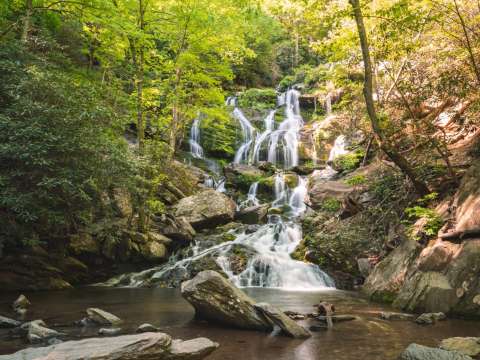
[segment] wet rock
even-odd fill
[[[2,316],[0,316],[0,328],[13,328],[17,327],[21,325],[21,322],[16,320],[12,319]]]
[[[399,360],[472,360],[472,358],[468,356],[458,353],[459,352],[447,351],[442,349],[432,348],[416,344],[410,344],[407,348],[400,356]]]
[[[122,323],[122,320],[116,316],[110,313],[105,311],[98,308],[89,308],[85,311],[87,312],[88,319],[93,322],[100,325],[114,325]]]
[[[253,225],[248,225],[245,230],[245,234],[250,234],[254,233],[259,230],[260,226],[261,225],[255,225],[251,224]]]
[[[327,325],[326,324],[323,324],[319,325],[313,325],[309,326],[309,330],[313,332],[318,332],[325,331],[329,329]]]
[[[181,288],[182,296],[195,307],[196,317],[241,329],[259,330],[266,331],[273,329],[271,325],[264,317],[259,314],[254,305],[254,301],[236,287],[230,282],[215,271],[207,270],[199,273],[191,280],[182,283]]]
[[[415,321],[417,324],[426,325],[431,325],[438,321],[444,320],[446,319],[446,315],[441,312],[437,312],[439,313],[425,313],[420,315]]]
[[[161,223],[159,227],[159,231],[164,235],[169,238],[175,241],[179,241],[184,243],[188,243],[192,241],[196,233],[192,226],[190,224],[185,217],[179,217],[175,218],[167,216],[165,216]]]
[[[14,302],[12,305],[13,309],[15,310],[20,308],[25,309],[27,309],[31,304],[30,302],[25,295],[21,294]]]
[[[174,340],[168,335],[164,333],[143,333],[145,334],[127,335],[109,338],[93,338],[77,341],[69,341],[46,347],[34,348],[30,348],[8,355],[0,356],[0,360],[33,360],[44,359],[67,360],[79,360],[90,359],[113,360],[122,359],[149,360],[153,359],[158,360],[198,360],[204,358],[216,349],[219,345],[205,338],[199,338],[186,341],[178,340]]]
[[[98,332],[99,335],[108,336],[114,336],[119,334],[122,330],[121,328],[100,328]]]
[[[273,306],[267,303],[258,303],[254,306],[271,322],[273,326],[277,326],[281,329],[283,333],[290,337],[302,339],[310,337],[311,335],[306,329],[299,325],[281,311]]]
[[[411,314],[402,313],[390,312],[381,312],[379,316],[381,319],[386,320],[398,320],[402,321],[413,320],[415,319],[415,316]]]
[[[157,331],[161,330],[153,325],[147,323],[143,323],[145,324],[140,325],[136,330],[137,333],[152,332],[159,332]]]
[[[233,220],[235,214],[236,204],[227,196],[214,190],[207,190],[195,195],[181,199],[174,207],[175,215],[180,217],[182,216],[196,229],[211,228],[221,224],[225,224]]]
[[[442,340],[440,344],[440,348],[445,350],[452,351],[456,351],[462,354],[474,357],[480,354],[480,337],[454,337]]]
[[[258,224],[264,222],[266,219],[268,211],[270,204],[263,204],[261,205],[253,206],[243,209],[236,213],[236,219],[246,224]]]
[[[186,340],[188,341],[177,340],[173,340],[171,346],[169,350],[169,355],[168,359],[196,359],[202,359],[218,348],[219,344],[212,341],[206,338],[195,338],[197,339]]]
[[[38,321],[33,321],[29,323],[28,328],[27,338],[30,343],[39,343],[47,340],[52,338],[56,338],[65,335],[55,330],[47,328],[45,323],[40,320],[36,320]]]
[[[294,311],[284,311],[285,316],[286,315],[293,320],[302,320],[306,319],[306,315],[304,315]]]

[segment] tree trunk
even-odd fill
[[[371,61],[368,41],[359,0],[349,0],[353,9],[362,51],[362,55],[364,63],[364,70],[365,74],[364,87],[363,91],[367,110],[375,137],[381,150],[392,160],[411,181],[417,193],[421,195],[429,194],[429,190],[425,183],[419,180],[407,160],[391,146],[387,142],[380,125],[375,109],[373,97],[373,78]]]
[[[465,39],[465,43],[467,50],[469,54],[469,58],[475,75],[477,79],[478,84],[480,85],[480,69],[478,65],[476,60],[471,42],[470,36],[468,32],[467,26],[460,10],[457,0],[454,0],[455,12],[457,16],[459,19]]]
[[[25,5],[25,14],[23,20],[23,27],[22,31],[21,40],[24,44],[28,42],[28,36],[30,29],[31,18],[33,11],[33,5],[32,0],[26,0]]]

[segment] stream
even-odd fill
[[[51,327],[71,334],[71,338],[95,336],[98,328],[85,328],[71,326],[73,322],[85,316],[85,309],[92,306],[99,307],[120,317],[125,321],[122,327],[125,333],[133,333],[138,325],[146,322],[151,323],[172,336],[185,339],[203,336],[220,343],[220,348],[211,355],[208,360],[233,360],[246,359],[277,360],[281,359],[290,360],[356,360],[360,356],[370,360],[393,360],[412,342],[433,346],[445,338],[455,336],[472,336],[478,333],[478,322],[450,319],[431,326],[422,326],[406,321],[386,321],[378,319],[378,312],[389,308],[370,303],[356,293],[334,290],[299,292],[259,288],[244,289],[248,294],[258,301],[266,301],[283,309],[301,312],[312,312],[312,305],[322,300],[334,303],[339,314],[352,314],[357,316],[358,320],[335,324],[331,330],[319,332],[312,332],[312,337],[305,341],[251,331],[242,331],[193,321],[194,312],[192,307],[181,297],[178,289],[114,288],[82,288],[73,290],[25,293],[32,303],[31,319],[44,319]],[[29,345],[20,339],[12,340],[7,338],[8,330],[0,329],[0,354],[7,354]],[[18,294],[1,293],[0,298],[0,313],[9,314],[11,303]],[[300,323],[309,326],[306,321]]]

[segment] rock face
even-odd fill
[[[119,359],[126,360],[152,360],[173,359],[192,360],[202,359],[215,350],[219,345],[205,338],[199,338],[186,341],[178,340],[174,340],[168,335],[164,333],[144,333],[145,334],[119,336],[111,338],[94,338],[78,341],[70,341],[46,347],[38,348],[29,348],[10,355],[0,356],[0,360],[38,360],[42,359],[69,360],[115,360]]]
[[[267,217],[268,210],[270,206],[269,204],[263,204],[261,205],[253,206],[243,209],[236,214],[236,219],[240,221],[245,224],[259,224],[265,221]]]
[[[199,273],[192,279],[181,284],[181,292],[183,297],[192,304],[195,309],[197,317],[207,320],[238,328],[245,329],[267,331],[272,329],[271,324],[262,316],[256,310],[253,300],[246,295],[218,273],[214,271],[208,270]]]
[[[324,203],[327,200],[335,199],[341,202],[354,192],[354,188],[351,186],[346,184],[342,181],[325,180],[318,176],[313,175],[309,177],[309,197],[311,202],[311,206],[315,209],[319,209]]]
[[[183,217],[196,229],[210,228],[219,225],[228,223],[234,219],[236,204],[227,196],[214,190],[207,190],[195,195],[181,199],[175,206],[175,216]]]
[[[429,243],[425,249],[421,249],[415,241],[406,240],[388,256],[377,265],[365,282],[364,291],[371,297],[378,300],[386,300],[393,303],[396,307],[409,311],[424,312],[440,312],[471,316],[480,316],[480,283],[478,279],[480,275],[480,267],[478,263],[480,256],[480,238],[474,234],[466,239],[458,238],[450,238],[440,234],[439,239]],[[448,233],[460,232],[480,227],[480,163],[478,159],[466,173],[457,192],[451,200],[452,205],[446,213],[449,220],[447,224]]]
[[[259,303],[255,305],[256,310],[257,309],[275,326],[277,326],[288,336],[301,339],[309,338],[311,335],[309,332],[281,311],[271,305],[267,303]]]
[[[96,308],[88,308],[87,311],[88,319],[93,322],[100,325],[116,325],[122,323],[122,320],[116,316],[110,313],[100,309]]]
[[[416,344],[410,344],[407,348],[400,356],[399,360],[471,360],[473,359],[469,356],[464,355],[457,352],[443,350],[441,349],[432,348]]]
[[[455,338],[450,338],[442,340],[440,344],[440,348],[450,351],[456,351],[462,354],[475,357],[480,354],[480,338],[476,337],[453,337]]]

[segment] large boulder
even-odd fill
[[[165,216],[165,217],[158,226],[161,233],[167,237],[173,240],[186,243],[191,242],[196,234],[195,231],[185,217],[181,217],[173,218],[169,216]]]
[[[221,224],[225,224],[233,220],[234,218],[236,207],[235,203],[227,196],[214,190],[207,190],[195,195],[181,199],[174,207],[175,216],[183,217],[196,229],[211,228]]]
[[[410,344],[407,348],[399,357],[400,360],[472,360],[471,356],[467,356],[457,352],[451,351],[447,351],[442,349],[432,348],[416,344]]]
[[[120,359],[125,360],[162,360],[166,359],[171,360],[177,359],[186,360],[196,360],[204,358],[216,349],[219,345],[205,338],[199,338],[186,341],[178,340],[174,340],[168,335],[164,333],[145,333],[134,335],[127,335],[109,338],[93,338],[77,341],[70,341],[45,347],[37,348],[29,348],[10,355],[0,356],[0,360],[38,360],[42,359],[69,360],[116,360]]]
[[[270,205],[268,204],[261,204],[263,205],[258,205],[245,208],[236,213],[236,219],[240,221],[245,224],[258,224],[263,222],[266,220],[268,212]]]
[[[440,348],[450,351],[456,351],[469,356],[476,356],[480,354],[480,337],[455,337],[442,340],[440,344]]]
[[[328,199],[330,201],[333,199],[341,203],[351,195],[355,191],[354,187],[347,184],[341,181],[326,180],[320,176],[316,176],[315,174],[309,177],[309,196],[312,208],[316,209],[320,209]]]
[[[267,331],[272,329],[272,325],[258,312],[254,305],[254,301],[217,272],[209,270],[198,273],[192,280],[182,283],[181,288],[182,295],[195,309],[197,317],[237,328],[244,329]]]
[[[116,316],[108,312],[98,308],[89,308],[85,311],[87,312],[88,319],[94,323],[101,325],[117,325],[123,322],[122,321],[122,320]]]

